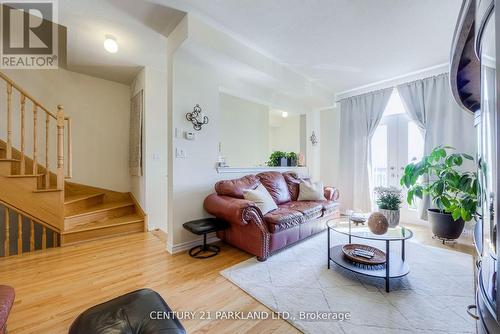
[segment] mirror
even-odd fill
[[[306,136],[306,115],[274,108],[224,93],[219,93],[219,157],[218,166],[223,167],[266,167],[272,153],[278,151],[288,153],[292,152],[297,155],[296,159],[287,159],[289,165],[296,165],[305,160]]]

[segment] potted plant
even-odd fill
[[[274,151],[270,156],[269,160],[267,164],[272,167],[287,166],[288,164],[288,156],[286,152],[278,151]]]
[[[399,223],[400,219],[400,207],[402,200],[401,190],[395,187],[376,187],[374,190],[376,194],[376,202],[378,206],[379,212],[383,214],[387,219],[390,228],[396,227]]]
[[[429,195],[435,208],[428,209],[428,217],[434,235],[444,240],[454,240],[460,236],[463,230],[465,222],[477,218],[478,192],[478,186],[477,173],[462,171],[460,167],[463,163],[464,159],[473,161],[474,157],[463,153],[456,153],[448,154],[448,150],[455,150],[448,146],[438,146],[428,155],[417,161],[412,162],[406,166],[400,183],[408,189],[407,202],[411,204],[415,197],[421,198],[425,195]]]
[[[294,152],[290,152],[287,154],[287,158],[288,166],[297,166],[297,157],[298,157],[296,153]]]

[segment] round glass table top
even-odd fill
[[[378,235],[373,233],[367,226],[356,226],[348,221],[349,218],[347,216],[346,220],[339,219],[329,220],[327,224],[328,229],[334,230],[336,232],[346,235],[358,238],[374,240],[394,241],[401,240],[405,240],[409,239],[413,236],[413,232],[407,228],[399,226],[392,228],[388,228],[387,232],[383,234]]]

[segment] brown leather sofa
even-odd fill
[[[215,186],[216,193],[210,195],[205,199],[204,208],[209,213],[228,222],[230,227],[225,230],[218,232],[217,236],[228,243],[254,255],[261,261],[265,261],[269,256],[284,248],[325,229],[326,220],[340,215],[338,200],[339,193],[334,187],[325,187],[325,201],[297,201],[301,179],[294,173],[283,173],[271,171],[253,175],[249,175],[238,179],[219,181]],[[245,200],[242,192],[247,189],[254,189],[260,184],[264,185],[278,206],[276,210],[270,212],[263,216],[261,212],[253,202]]]

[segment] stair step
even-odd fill
[[[67,219],[71,219],[84,216],[91,214],[95,214],[101,212],[117,209],[134,205],[134,201],[126,201],[122,202],[110,202],[91,207],[80,211],[80,212],[64,217]]]
[[[64,231],[62,234],[69,234],[74,233],[94,230],[107,228],[116,226],[136,223],[145,221],[140,215],[135,213],[136,214],[132,214],[119,217],[112,218],[104,220],[95,221],[79,225]]]
[[[135,233],[139,233],[144,231],[144,218],[138,214],[129,214],[104,220],[91,222],[76,226],[61,233],[61,245],[65,246],[81,242],[96,240],[114,236]]]
[[[65,201],[64,202],[65,205],[74,203],[80,201],[93,198],[93,197],[102,196],[105,194],[103,193],[93,193],[89,194],[82,194],[72,195],[65,197]]]
[[[62,191],[61,189],[57,189],[51,188],[49,189],[38,189],[33,192],[38,193],[43,193],[58,192]]]
[[[0,162],[20,162],[20,160],[16,159],[10,159],[4,158],[0,158]]]

